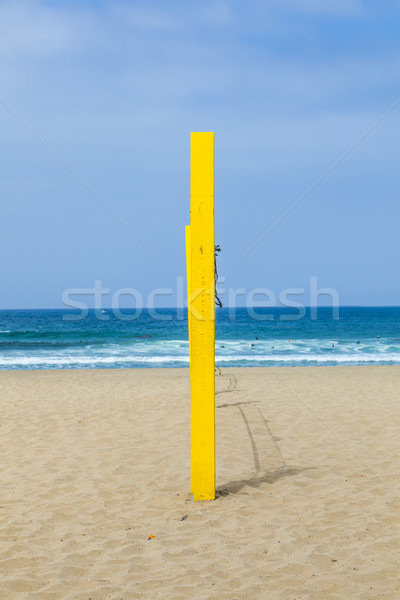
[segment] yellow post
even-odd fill
[[[189,357],[191,354],[191,347],[190,343],[191,335],[190,331],[191,325],[191,316],[190,299],[192,291],[191,290],[191,250],[190,225],[185,226],[185,232],[186,254],[186,259],[187,281],[187,297],[188,319],[188,328],[189,350]]]
[[[185,227],[185,235],[186,257],[186,264],[187,286],[187,294],[188,328],[189,354],[190,362],[191,360],[192,351],[191,348],[191,317],[192,319],[190,300],[192,292],[191,283],[191,251],[190,224]]]
[[[191,311],[190,322],[190,366],[191,388],[191,489],[195,500],[211,500],[215,498],[215,321],[214,246],[214,133],[209,132],[191,133],[191,169],[190,240],[190,296],[187,302]]]

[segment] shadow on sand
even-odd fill
[[[272,471],[266,471],[257,474],[253,477],[249,479],[242,479],[229,482],[219,487],[216,491],[216,497],[236,494],[246,487],[259,488],[263,483],[272,484],[282,478],[294,476],[304,471],[315,469],[315,467],[295,468],[284,466]]]
[[[253,434],[250,423],[245,413],[245,409],[246,405],[254,405],[260,403],[260,401],[252,400],[254,401],[238,402],[227,404],[221,404],[216,408],[234,408],[238,410],[243,421],[248,436],[252,451],[255,475],[248,479],[235,480],[218,487],[216,491],[216,497],[235,494],[246,487],[250,487],[257,488],[265,483],[272,484],[282,478],[294,476],[304,471],[314,469],[316,467],[293,468],[287,465],[286,461],[278,444],[280,438],[274,435],[270,428],[268,419],[266,419],[258,406],[254,407],[258,413],[258,423],[263,426],[265,433],[265,439],[268,440],[278,457],[281,464],[278,468],[271,471],[263,469],[255,437]],[[236,391],[233,389],[226,391]]]

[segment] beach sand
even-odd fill
[[[187,369],[52,371],[0,372],[1,412],[0,599],[73,600],[133,599],[210,600],[274,599],[285,600],[399,599],[400,516],[399,454],[400,366],[357,367],[259,368],[224,369],[216,378],[217,500],[193,503],[190,494],[190,415],[189,374]]]

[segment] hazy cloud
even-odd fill
[[[43,266],[50,258],[35,240],[45,238],[53,249],[52,260],[60,266],[57,285],[82,285],[91,274],[129,286],[123,261],[112,258],[127,252],[136,286],[166,285],[184,265],[182,228],[188,217],[189,131],[215,130],[217,143],[217,225],[224,254],[221,261],[236,287],[257,277],[264,266],[255,259],[269,248],[269,238],[261,243],[248,270],[240,267],[238,257],[263,231],[399,97],[400,46],[392,7],[386,12],[373,2],[292,0],[272,1],[207,0],[203,2],[159,1],[96,3],[26,1],[0,2],[0,95],[116,210],[163,255],[163,267],[155,266],[151,255],[110,216],[5,107],[0,105],[3,171],[1,193],[7,207],[1,230],[4,254],[17,237],[20,242],[8,268],[11,279],[16,271],[29,282],[33,271],[25,266],[26,256],[37,265],[45,285],[35,298],[57,293]],[[300,248],[293,224],[303,231],[323,231],[327,218],[322,207],[337,207],[330,234],[342,240],[340,215],[348,210],[377,210],[377,194],[381,203],[398,189],[396,128],[400,117],[398,108],[274,233],[274,244],[285,231],[285,242],[274,255],[275,267],[269,277],[286,267]],[[386,259],[380,240],[396,220],[396,215],[380,214],[381,224],[376,241]],[[341,271],[327,258],[327,275]]]

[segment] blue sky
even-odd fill
[[[400,304],[400,287],[397,264],[400,256],[399,145],[400,104],[393,108],[324,179],[243,258],[244,254],[282,215],[400,99],[399,3],[355,0],[241,0],[94,2],[0,2],[1,258],[0,308],[58,307],[65,288],[92,288],[96,279],[109,289],[136,288],[145,297],[155,288],[176,288],[176,277],[185,274],[184,226],[189,221],[189,131],[216,131],[216,240],[223,248],[218,267],[227,288],[268,288],[277,295],[286,288],[304,288],[306,304],[311,276],[317,277],[319,287],[336,288],[342,304],[373,305]],[[82,179],[78,180],[35,136],[27,125]],[[163,304],[176,304],[173,294]],[[121,220],[102,203],[101,198]]]

